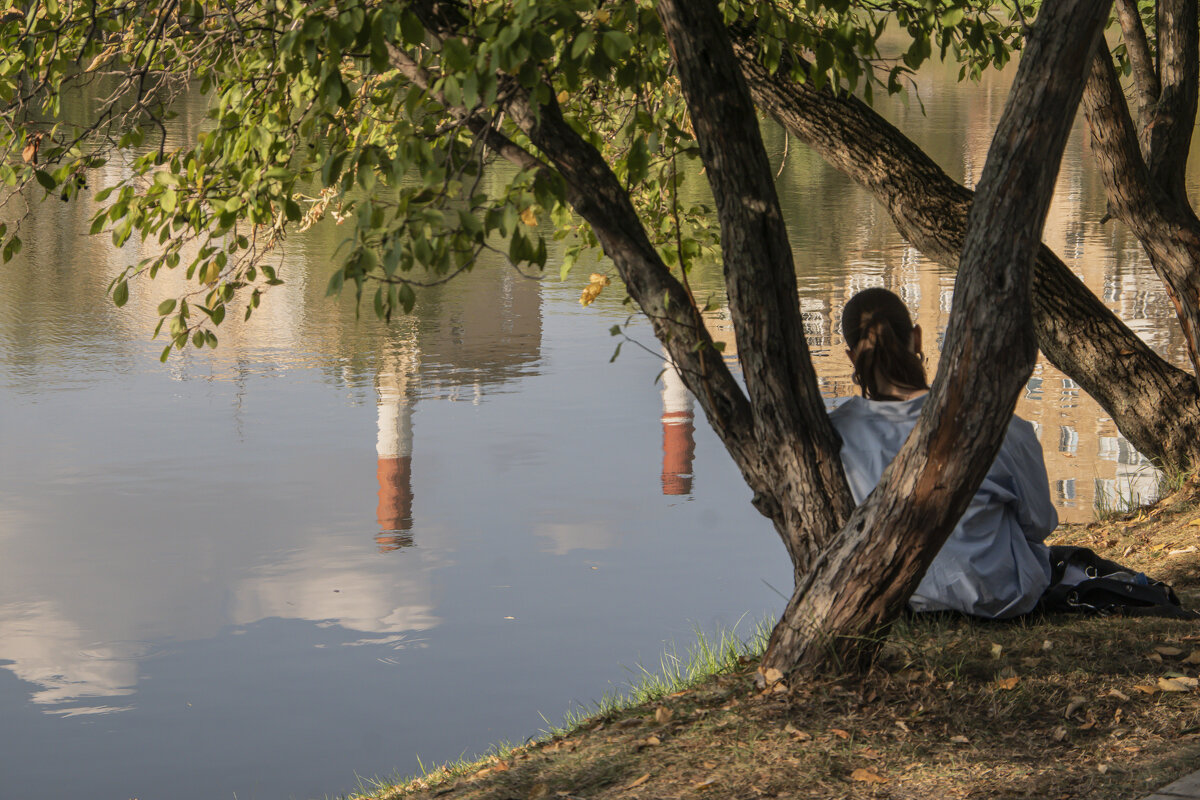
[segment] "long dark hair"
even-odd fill
[[[915,353],[912,348],[913,324],[906,307],[898,296],[884,288],[869,288],[854,295],[845,306],[842,317],[842,333],[847,346],[854,355],[855,380],[861,385],[863,396],[875,400],[901,400],[883,391],[879,387],[881,383],[912,390],[928,390],[922,355]]]

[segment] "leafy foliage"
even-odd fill
[[[548,236],[567,240],[559,274],[564,276],[597,238],[571,211],[562,179],[536,153],[511,119],[507,98],[524,91],[538,104],[560,106],[572,127],[603,154],[626,188],[666,266],[684,270],[697,258],[717,258],[716,232],[705,187],[687,188],[685,177],[698,153],[652,0],[489,0],[467,4],[414,0],[143,0],[97,0],[87,3],[39,0],[0,11],[0,95],[6,111],[0,133],[0,181],[27,194],[74,199],[86,190],[88,173],[113,158],[127,162],[127,178],[95,195],[104,206],[94,217],[92,233],[107,231],[118,247],[135,236],[156,246],[112,282],[112,300],[122,306],[134,279],[153,278],[162,268],[184,270],[193,289],[158,306],[170,342],[165,349],[217,344],[215,331],[235,304],[248,319],[267,290],[283,281],[277,250],[287,236],[329,216],[350,224],[328,287],[334,295],[348,285],[382,318],[411,310],[418,289],[470,269],[482,250],[500,250],[517,269],[539,274],[548,264]],[[726,22],[750,32],[765,64],[778,66],[785,51],[799,54],[796,78],[849,91],[902,91],[904,78],[935,53],[962,58],[964,75],[1006,62],[1028,7],[979,6],[963,0],[807,0],[803,3],[726,0]],[[169,147],[172,107],[185,90],[207,96],[209,120],[195,142]],[[898,59],[883,59],[878,41],[893,20],[912,41]],[[0,229],[4,260],[20,251],[20,221]],[[516,164],[502,168],[490,163],[498,149]]]

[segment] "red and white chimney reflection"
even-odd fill
[[[663,410],[662,420],[663,432],[663,461],[661,477],[663,495],[685,495],[690,493],[692,488],[692,471],[695,447],[694,438],[694,416],[692,399],[674,365],[667,361],[661,378]]]
[[[413,496],[411,471],[413,435],[412,430],[412,418],[416,401],[411,395],[409,385],[415,365],[391,363],[379,372],[378,395],[377,479],[379,484],[377,514],[379,529],[376,539],[380,551],[385,552],[412,545],[412,516]],[[405,363],[415,359],[403,358]]]

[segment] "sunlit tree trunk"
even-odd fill
[[[1138,125],[1133,120],[1109,52],[1102,50],[1095,55],[1083,102],[1106,189],[1110,214],[1129,227],[1139,240],[1172,299],[1194,369],[1200,367],[1200,224],[1187,196],[1184,176],[1197,109],[1197,88],[1200,83],[1197,6],[1195,0],[1161,0],[1157,4],[1157,63],[1152,59],[1137,10],[1119,7],[1139,104]]]

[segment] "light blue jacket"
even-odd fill
[[[1051,581],[1050,554],[1043,541],[1059,522],[1051,501],[1042,451],[1031,424],[1014,416],[999,454],[969,506],[908,602],[913,611],[952,610],[988,618],[1007,618],[1031,611]],[[905,402],[874,401],[859,397],[849,398],[830,413],[831,419],[843,442],[840,455],[856,503],[862,504],[915,425],[926,395]]]

